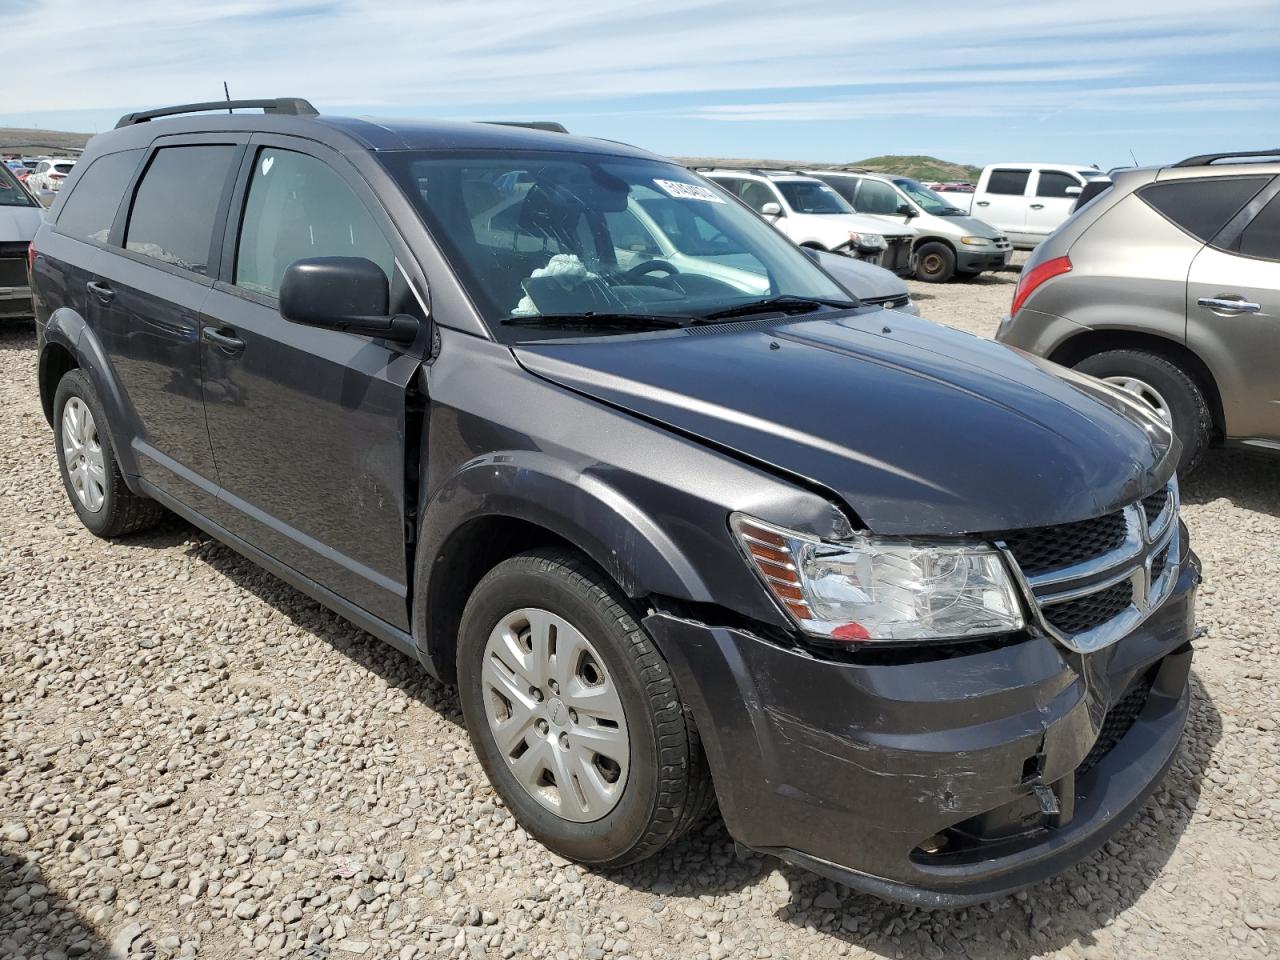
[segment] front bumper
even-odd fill
[[[1011,245],[1001,248],[994,247],[978,248],[967,248],[963,246],[958,247],[956,255],[956,269],[963,272],[976,272],[1001,269],[1007,266],[1012,250]]]
[[[1156,787],[1175,756],[1189,707],[1188,677],[1199,562],[1189,551],[1171,596],[1139,628],[1112,646],[1081,656],[1040,637],[964,655],[926,661],[835,662],[769,643],[740,628],[715,627],[659,612],[644,621],[667,657],[698,725],[711,763],[721,810],[734,839],[866,892],[920,906],[958,907],[1010,893],[1060,871],[1093,851],[1126,822]],[[926,854],[920,845],[939,834],[946,838],[941,852]],[[1128,714],[1118,737],[1116,715],[1126,703]]]

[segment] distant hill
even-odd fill
[[[0,153],[42,154],[79,153],[92,135],[84,133],[73,133],[40,129],[12,128],[0,127]]]
[[[981,172],[981,167],[947,162],[930,156],[912,155],[884,155],[857,161],[849,165],[881,172],[892,173],[927,181],[961,181],[976,182]]]
[[[880,172],[898,174],[929,181],[976,181],[982,169],[978,167],[954,163],[927,156],[885,155],[845,164],[836,164],[789,160],[708,158],[704,157],[678,157],[673,159],[690,166],[722,165],[740,167],[758,166],[791,169],[824,169],[845,166],[863,168]]]

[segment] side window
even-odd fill
[[[1254,218],[1242,232],[1237,245],[1239,254],[1276,261],[1280,261],[1280,195],[1276,195]]]
[[[63,205],[56,224],[57,230],[74,238],[106,243],[121,200],[141,158],[142,150],[138,149],[107,155],[96,159],[81,176]]]
[[[1071,187],[1082,188],[1081,183],[1072,175],[1058,171],[1042,170],[1039,175],[1035,196],[1045,198],[1064,198],[1068,196],[1067,189]]]
[[[826,183],[844,199],[852,205],[860,181],[856,178],[847,176],[836,176],[817,177]]]
[[[757,181],[744,181],[739,197],[749,206],[758,212],[762,211],[764,204],[780,202],[772,190],[767,184]]]
[[[230,145],[193,145],[162,148],[157,151],[143,176],[135,196],[125,235],[125,246],[130,251],[201,274],[207,274],[213,231],[219,203],[237,149]]]
[[[1151,184],[1137,191],[1141,199],[1189,234],[1204,242],[1211,240],[1231,219],[1270,179],[1265,177],[1242,177],[1187,180],[1172,180]]]
[[[871,180],[864,180],[861,184],[854,207],[859,213],[896,215],[898,207],[902,202],[893,188],[879,181]]]
[[[300,259],[314,257],[362,257],[377,263],[391,280],[394,269],[393,248],[367,208],[338,174],[317,158],[278,148],[263,148],[257,156],[250,180],[237,249],[234,285],[266,296],[277,297],[286,267]]]
[[[1004,169],[993,169],[988,179],[987,192],[991,194],[1024,196],[1029,176],[1030,170]]]

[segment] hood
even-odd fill
[[[36,207],[0,206],[0,242],[29,241],[33,238],[43,220],[44,212],[42,208]]]
[[[941,216],[934,214],[926,214],[925,217],[934,217],[939,221],[946,224],[954,231],[963,233],[965,235],[978,236],[990,239],[1007,235],[1002,231],[977,217],[968,215],[960,216]]]
[[[908,289],[904,281],[890,271],[877,265],[850,257],[818,250],[806,249],[808,254],[849,293],[861,300],[878,300],[908,296]]]
[[[841,230],[850,230],[860,233],[873,233],[888,237],[907,236],[914,237],[917,231],[912,227],[896,224],[862,214],[851,213],[839,214],[814,214],[792,213],[791,216],[809,219],[830,225]]]
[[[1125,412],[1125,401],[1088,379],[1002,345],[897,312],[864,310],[817,319],[758,321],[647,334],[537,342],[512,348],[519,362],[536,375],[825,488],[848,505],[870,531],[887,535],[939,535],[999,531],[1082,520],[1118,508],[1160,488],[1174,468],[1169,432]]]

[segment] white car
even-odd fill
[[[13,171],[6,165],[0,163],[0,320],[29,317],[32,313],[31,295],[28,283],[29,249],[30,242],[43,221],[43,208],[18,180]]]
[[[947,202],[993,226],[1009,237],[1016,248],[1033,249],[1070,216],[1085,186],[1094,180],[1109,181],[1107,174],[1097,169],[1075,164],[1029,163],[1000,163],[985,167],[974,192],[939,191]]]
[[[859,214],[830,186],[815,178],[793,172],[762,169],[698,168],[698,172],[742,200],[800,246],[854,256],[902,274],[912,271],[912,248],[916,232],[910,227],[889,224]]]
[[[37,194],[41,191],[56,192],[71,172],[77,160],[67,158],[41,159],[35,169],[27,179],[27,187]]]

